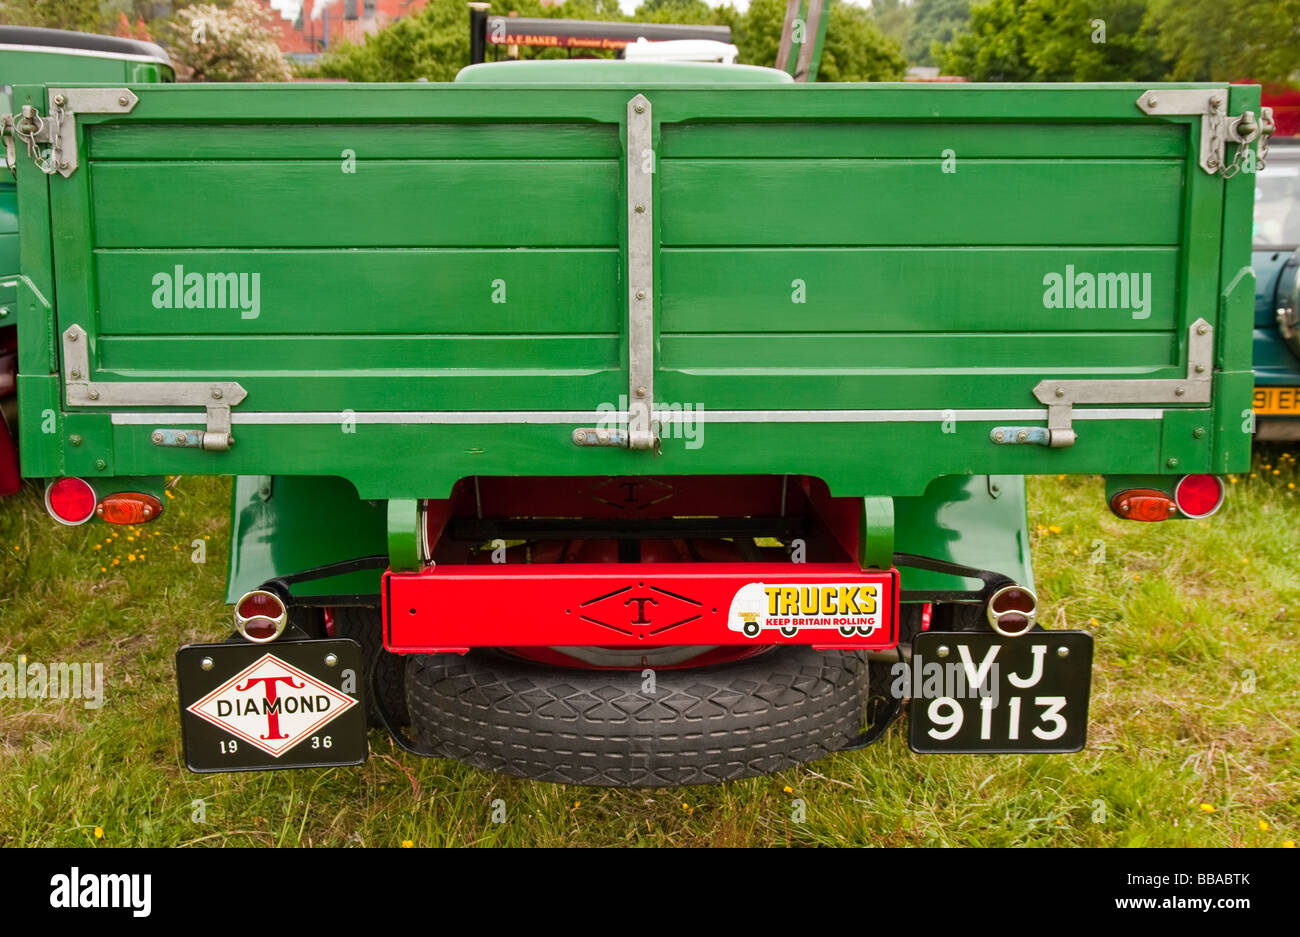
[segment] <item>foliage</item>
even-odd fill
[[[918,0],[911,8],[915,11],[911,30],[904,47],[905,53],[912,64],[933,66],[938,64],[931,52],[935,43],[942,45],[951,41],[954,35],[970,22],[971,0]]]
[[[0,5],[0,24],[32,26],[89,32],[98,32],[104,25],[100,0],[4,0]]]
[[[276,38],[267,26],[265,10],[251,0],[236,0],[224,8],[208,2],[179,9],[168,26],[172,59],[189,72],[192,81],[284,81],[293,76],[280,53]]]
[[[1171,62],[1168,78],[1176,80],[1218,81],[1247,79],[1282,82],[1300,80],[1300,0],[1151,0],[1150,18],[1159,28],[1159,47]]]
[[[842,1],[831,5],[828,27],[817,80],[836,82],[901,80],[904,76],[907,65],[899,42],[885,35],[876,24],[867,10]]]
[[[970,25],[937,51],[944,72],[982,81],[1159,81],[1167,70],[1167,61],[1160,49],[1154,26],[1147,19],[1146,0],[992,0],[972,6]]]

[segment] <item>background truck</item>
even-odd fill
[[[1224,499],[1218,475],[1249,464],[1252,178],[1233,169],[1254,155],[1263,126],[1258,87],[1218,85],[795,85],[785,73],[741,66],[582,61],[474,65],[452,85],[20,86],[14,100],[42,117],[24,126],[51,173],[17,149],[24,263],[18,298],[24,472],[51,479],[46,504],[62,523],[147,523],[161,514],[164,475],[234,474],[230,592],[237,633],[227,642],[182,647],[176,662],[186,761],[197,772],[355,763],[366,757],[366,716],[411,750],[530,778],[599,785],[691,784],[767,773],[877,738],[910,700],[909,741],[917,751],[1073,751],[1084,745],[1092,637],[1039,626],[1026,537],[1023,474],[1105,473],[1109,508],[1138,522],[1210,515]]]
[[[171,82],[175,76],[167,53],[155,44],[136,40],[33,27],[0,26],[0,114],[12,114],[11,90],[14,85],[48,81],[61,82]],[[17,337],[14,326],[19,253],[17,194],[12,178],[0,174],[0,423],[0,495],[12,494],[20,485],[19,464],[12,440],[12,429],[16,414]]]

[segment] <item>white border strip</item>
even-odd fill
[[[347,421],[358,424],[440,425],[565,424],[626,424],[627,413],[583,410],[579,411],[430,411],[232,412],[233,425],[335,425]],[[1022,409],[952,410],[761,410],[655,411],[654,418],[663,424],[792,423],[889,423],[963,421],[1047,421],[1047,408]],[[111,414],[112,425],[204,424],[203,415],[196,412],[115,412]],[[1074,408],[1074,420],[1162,420],[1165,409],[1105,408]]]

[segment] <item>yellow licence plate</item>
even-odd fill
[[[1254,411],[1259,414],[1293,414],[1300,415],[1300,387],[1256,387],[1254,391],[1253,406]]]

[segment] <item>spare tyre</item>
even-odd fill
[[[406,700],[413,733],[431,752],[485,770],[554,783],[630,787],[706,784],[768,774],[823,757],[855,739],[864,724],[867,698],[867,660],[863,652],[815,651],[805,646],[780,646],[761,654],[728,663],[696,668],[656,670],[652,683],[638,670],[560,668],[523,660],[495,649],[478,649],[466,654],[411,655],[406,661]]]

